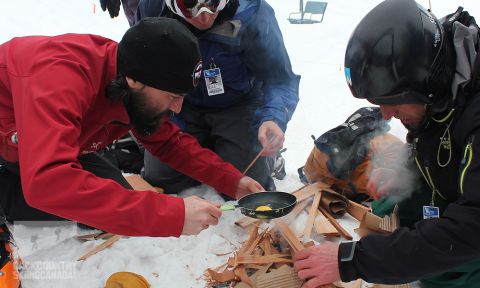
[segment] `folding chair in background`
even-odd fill
[[[291,12],[288,19],[291,24],[307,24],[322,23],[326,9],[328,2],[312,1],[307,1],[304,9],[303,5],[303,0],[300,0],[300,12]],[[312,18],[313,15],[321,15],[321,19]],[[295,15],[299,15],[301,17],[295,17]],[[306,16],[310,16],[307,19]]]

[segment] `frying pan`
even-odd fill
[[[269,191],[267,192],[260,192],[247,195],[239,199],[237,205],[225,205],[221,206],[222,211],[234,210],[236,208],[240,208],[242,214],[252,218],[261,219],[271,219],[284,216],[293,210],[296,204],[296,197],[290,193],[275,191]],[[268,206],[273,210],[261,211],[255,211],[260,206]]]

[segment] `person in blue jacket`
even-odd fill
[[[194,91],[185,97],[183,109],[176,117],[178,125],[185,131],[195,136],[203,147],[209,148],[243,172],[259,152],[263,149],[261,156],[246,174],[259,182],[268,190],[274,190],[275,186],[271,176],[274,168],[273,161],[283,146],[285,131],[299,100],[298,91],[300,76],[294,74],[273,9],[263,0],[166,0],[141,0],[135,17],[137,21],[144,17],[152,17],[159,16],[175,18],[185,24],[198,38],[203,64],[200,83]],[[169,193],[175,193],[199,183],[173,170],[146,152],[145,159],[144,178],[152,184],[163,188]]]

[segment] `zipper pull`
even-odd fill
[[[467,153],[471,148],[475,138],[475,135],[471,135],[468,139],[467,141],[467,145],[466,145],[463,157],[461,161],[461,163],[462,165],[466,163]]]
[[[418,138],[415,138],[413,142],[406,145],[408,145],[408,154],[407,152],[408,158],[406,159],[411,160],[412,160],[416,158],[417,156],[417,146]]]
[[[469,138],[468,143],[469,146],[471,147],[474,141],[475,137],[475,135],[471,135]]]
[[[425,168],[428,169],[429,167],[429,161],[427,160],[425,160],[424,163]]]

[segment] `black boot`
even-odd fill
[[[286,151],[288,149],[284,148],[280,150],[275,157],[275,163],[274,161],[272,176],[279,180],[283,180],[286,176],[285,167],[285,160],[282,156],[282,153]]]
[[[276,191],[276,186],[272,177],[268,177],[266,183],[263,184],[263,186],[266,190],[267,191]]]

